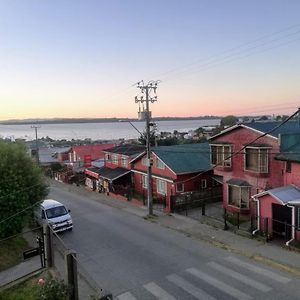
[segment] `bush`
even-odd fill
[[[39,286],[38,295],[38,299],[45,300],[64,300],[68,299],[69,291],[69,287],[65,284],[63,280],[59,280],[49,277],[45,280],[41,278],[38,281]]]

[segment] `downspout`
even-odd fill
[[[288,241],[286,242],[286,246],[290,246],[289,245],[295,238],[295,207],[293,206],[291,206],[287,204],[287,207],[292,208],[292,238]]]
[[[260,229],[260,212],[259,199],[252,196],[252,199],[257,202],[257,229],[255,229],[252,233],[252,235],[255,235]]]

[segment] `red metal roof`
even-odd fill
[[[106,150],[114,147],[117,145],[110,143],[112,144],[99,144],[87,145],[73,146],[70,152],[75,152],[77,156],[81,157],[82,159],[87,155],[91,155],[91,159],[93,160],[101,158],[104,158],[104,155],[103,150]]]

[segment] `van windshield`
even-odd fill
[[[64,206],[57,206],[59,207],[54,207],[46,210],[46,214],[48,219],[57,217],[68,214],[68,212]]]

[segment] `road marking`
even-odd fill
[[[144,288],[148,290],[148,291],[159,299],[162,300],[177,300],[173,296],[168,293],[163,289],[159,286],[153,282],[151,282],[145,285],[144,284]]]
[[[216,270],[221,272],[241,282],[254,288],[263,292],[268,292],[273,289],[272,288],[255,280],[254,280],[247,276],[241,274],[228,268],[221,265],[217,263],[213,262],[209,262],[208,265]]]
[[[244,262],[237,258],[233,257],[227,257],[224,259],[239,266],[247,269],[251,271],[262,275],[268,277],[273,280],[277,281],[281,283],[287,283],[291,281],[292,280],[288,278],[280,275],[268,270],[254,265],[249,263]]]
[[[242,300],[248,300],[252,299],[252,297],[242,292],[235,288],[230,286],[223,282],[218,280],[213,277],[210,276],[205,273],[198,270],[194,268],[190,268],[186,270],[186,271],[191,274],[204,281],[205,281],[216,288],[229,295],[237,299]]]
[[[137,298],[135,298],[130,292],[126,292],[122,294],[118,296],[117,295],[117,299],[122,300],[137,300]]]
[[[184,290],[196,298],[202,300],[215,300],[217,299],[213,297],[206,293],[206,292],[190,283],[181,277],[175,274],[172,274],[168,276],[167,277],[168,280]]]

